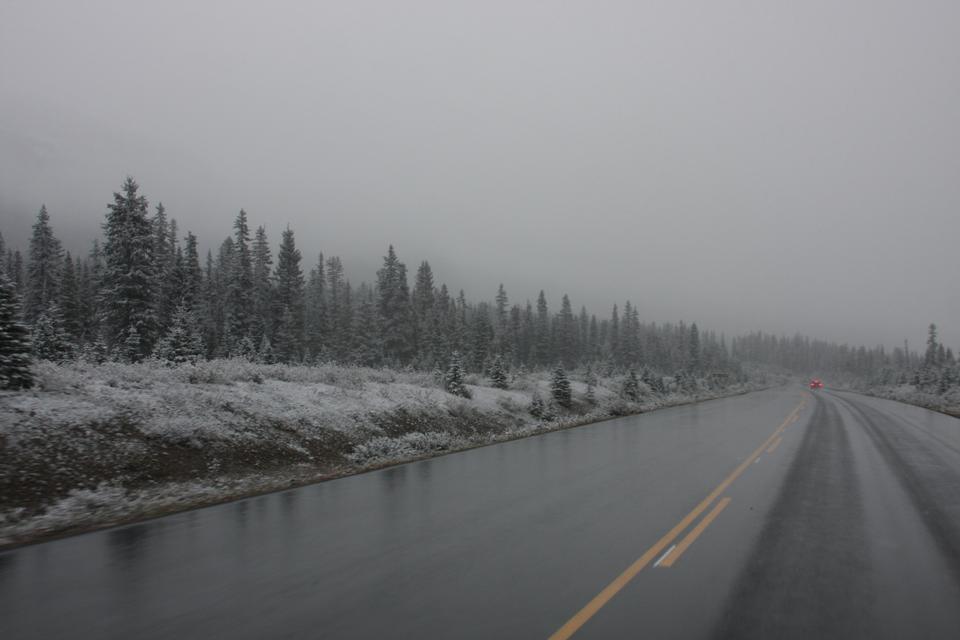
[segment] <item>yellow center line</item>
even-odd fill
[[[776,437],[782,433],[791,418],[799,412],[805,402],[805,398],[787,417],[776,430],[706,497],[668,532],[598,594],[551,636],[549,640],[566,640],[575,633],[619,592],[644,568],[681,534],[691,523],[757,459]]]
[[[679,558],[696,540],[731,501],[731,497],[723,497],[714,507],[688,534],[661,563],[660,566],[665,567],[671,567]]]
[[[779,445],[782,441],[782,437],[778,437],[767,449],[766,452],[767,454],[771,454]]]

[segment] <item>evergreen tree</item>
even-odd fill
[[[257,362],[264,364],[271,364],[275,363],[275,353],[274,355],[272,344],[268,336],[264,334],[261,340],[257,353]]]
[[[416,350],[419,355],[418,361],[424,368],[433,367],[436,357],[433,348],[435,344],[435,290],[432,269],[427,261],[423,261],[418,269],[412,294],[412,303],[414,319],[415,337]]]
[[[153,245],[152,252],[154,263],[156,281],[154,295],[157,323],[157,334],[162,335],[168,326],[176,306],[176,300],[178,296],[177,284],[174,277],[176,250],[176,240],[170,237],[171,226],[175,229],[176,225],[173,221],[168,221],[165,209],[162,203],[158,203],[151,221],[153,229]]]
[[[349,359],[352,349],[352,337],[353,314],[347,293],[347,284],[344,278],[344,270],[340,257],[332,256],[326,260],[326,278],[327,282],[326,291],[326,324],[329,355],[338,362],[344,362]],[[369,326],[377,327],[375,322]]]
[[[465,383],[465,375],[459,353],[454,352],[450,360],[444,379],[444,388],[449,393],[466,398],[470,398],[471,394]]]
[[[153,257],[153,230],[147,215],[147,199],[137,193],[139,188],[134,179],[127,177],[121,192],[115,192],[104,224],[105,240],[103,251],[105,260],[103,276],[104,323],[111,345],[121,345],[126,358],[136,362],[150,352],[155,336],[157,324],[154,295],[156,284]]]
[[[534,326],[533,347],[533,354],[531,358],[531,364],[540,365],[547,365],[552,359],[549,311],[544,291],[542,290],[538,294],[536,322]]]
[[[587,386],[586,393],[586,401],[591,404],[596,404],[596,398],[595,389],[598,382],[597,377],[592,367],[588,365],[585,374],[585,382]]]
[[[688,344],[689,355],[688,358],[689,365],[692,371],[699,372],[702,370],[702,359],[701,346],[699,332],[697,325],[693,323],[690,328]]]
[[[234,229],[232,258],[227,276],[227,283],[225,318],[225,331],[235,342],[249,336],[252,330],[253,292],[253,278],[250,245],[250,233],[245,210],[241,209],[234,223]]]
[[[508,381],[505,363],[502,356],[498,355],[493,361],[490,371],[490,377],[493,388],[504,389],[508,389]]]
[[[283,313],[277,326],[275,352],[278,361],[284,363],[296,363],[300,361],[301,354],[300,350],[302,333],[300,330],[301,326],[290,307],[284,307]]]
[[[558,367],[554,370],[551,382],[551,393],[552,397],[557,404],[565,408],[569,408],[572,403],[572,394],[570,382],[562,365]]]
[[[5,274],[0,274],[0,389],[15,389],[30,388],[33,384],[33,377],[30,370],[31,348],[28,329],[18,321],[20,311],[15,287]]]
[[[531,399],[531,404],[528,411],[531,415],[539,419],[542,419],[546,417],[547,413],[545,405],[538,392],[534,392]]]
[[[639,401],[640,397],[639,381],[635,371],[631,368],[624,380],[622,388],[623,395],[631,401],[635,402]]]
[[[274,344],[275,352],[282,362],[299,361],[302,353],[304,321],[304,278],[300,264],[302,255],[295,245],[294,232],[288,227],[282,234],[282,238],[275,275],[276,283],[275,300],[278,322]]]
[[[92,335],[92,339],[87,341],[81,350],[79,356],[81,360],[89,363],[102,364],[108,360],[109,356],[109,349],[100,334]]]
[[[402,365],[407,364],[413,355],[414,343],[414,331],[411,305],[405,266],[397,257],[391,244],[384,259],[383,266],[378,272],[377,290],[379,295],[378,307],[381,323],[383,351],[387,362]]]
[[[166,333],[158,342],[153,354],[157,359],[174,364],[194,363],[203,357],[205,349],[203,342],[199,323],[192,311],[185,303],[181,303],[176,309],[171,320],[171,324]]]
[[[509,309],[508,311],[509,300],[503,283],[499,283],[498,289],[495,300],[495,350],[499,353],[510,353],[511,349],[511,344],[509,326]]]
[[[60,291],[60,307],[62,311],[63,323],[63,328],[69,341],[73,344],[79,344],[83,333],[83,316],[81,295],[73,260],[71,254],[67,252],[62,270],[62,275]]]
[[[305,329],[306,348],[311,358],[315,360],[320,357],[323,351],[330,352],[326,347],[327,334],[326,327],[327,314],[326,309],[326,292],[323,254],[321,253],[315,266],[310,272],[306,288],[305,301],[306,308]]]
[[[470,333],[472,337],[473,345],[471,361],[473,370],[482,372],[487,362],[488,356],[494,337],[494,329],[490,319],[488,302],[481,302],[475,309]]]
[[[559,357],[564,366],[569,367],[573,367],[577,359],[577,326],[568,295],[564,294],[562,298],[561,308],[559,316],[557,343]]]
[[[928,335],[924,359],[924,363],[926,366],[933,367],[937,365],[938,345],[939,347],[937,332],[937,328],[935,324],[931,323],[928,329]]]
[[[254,338],[272,334],[273,321],[273,288],[271,280],[271,271],[273,262],[265,228],[261,226],[256,229],[252,252],[253,267],[252,265],[253,309],[252,332]]]
[[[23,309],[24,318],[29,323],[33,323],[37,317],[58,301],[61,272],[63,264],[63,253],[60,241],[56,238],[50,225],[50,219],[46,207],[42,206],[38,214],[37,220],[34,224],[30,244],[30,252],[27,272],[26,293]]]
[[[22,297],[24,293],[25,285],[24,278],[23,259],[19,250],[15,250],[10,256],[7,272],[8,277],[14,286],[17,296]]]
[[[534,390],[533,395],[530,399],[530,408],[526,410],[535,418],[544,418],[547,414],[547,409],[543,402],[543,398],[539,397],[541,395]]]
[[[354,361],[361,366],[378,366],[382,361],[382,349],[380,341],[380,332],[376,305],[372,291],[363,284],[358,293],[359,303],[356,310],[356,317],[352,322],[353,330],[351,344],[348,345]],[[344,349],[344,354],[349,350]]]

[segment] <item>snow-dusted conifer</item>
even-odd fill
[[[362,285],[358,292],[360,301],[356,311],[356,317],[350,325],[353,329],[349,348],[354,362],[363,366],[376,366],[382,363],[382,345],[380,338],[379,320],[372,290]],[[349,293],[349,286],[344,290]]]
[[[98,333],[93,336],[92,340],[88,340],[81,349],[79,357],[82,361],[95,364],[101,364],[107,361],[110,355],[108,346],[102,337]]]
[[[377,290],[379,295],[378,308],[381,323],[383,352],[387,362],[402,365],[409,363],[414,350],[414,330],[409,289],[405,264],[399,261],[392,245],[390,245],[382,267],[377,273],[378,283]]]
[[[264,364],[273,364],[275,361],[275,357],[271,341],[265,333],[261,340],[257,353],[257,362]]]
[[[551,395],[558,405],[565,408],[570,408],[572,401],[572,395],[570,382],[562,365],[554,370],[551,380]]]
[[[204,346],[199,325],[194,313],[182,302],[176,309],[171,319],[171,323],[166,333],[158,342],[153,354],[157,359],[174,364],[195,363],[204,356]]]
[[[61,362],[69,358],[71,354],[71,344],[64,330],[62,314],[57,304],[52,304],[39,315],[34,322],[31,341],[33,354],[36,359],[57,362]]]
[[[508,389],[508,378],[505,364],[502,356],[497,355],[494,359],[490,369],[490,377],[492,386],[499,389]]]
[[[15,389],[28,388],[33,385],[33,377],[30,370],[31,350],[28,329],[19,322],[19,307],[14,284],[4,275],[0,273],[0,389]]]
[[[276,270],[275,306],[278,323],[274,345],[277,356],[282,362],[299,361],[302,349],[304,324],[303,319],[304,306],[303,302],[304,276],[300,265],[301,253],[296,247],[293,231],[289,227],[283,232]]]
[[[70,342],[75,345],[79,343],[83,332],[83,319],[81,295],[74,262],[69,252],[66,253],[63,266],[59,299],[62,313],[63,328]]]
[[[41,314],[58,301],[58,296],[63,263],[63,252],[60,241],[56,238],[50,225],[50,217],[44,204],[40,210],[32,229],[26,284],[26,291],[23,308],[23,314],[26,321],[32,323]]]
[[[234,222],[234,230],[232,258],[226,278],[227,284],[225,307],[225,330],[233,339],[232,349],[236,350],[236,342],[249,335],[252,327],[251,314],[253,307],[253,278],[250,245],[250,233],[245,210],[241,208]]]
[[[327,316],[326,312],[325,271],[324,258],[322,252],[318,258],[316,266],[310,270],[305,293],[305,346],[311,360],[318,360],[326,349],[326,322]]]
[[[460,356],[458,352],[454,352],[451,357],[444,379],[444,387],[447,392],[461,397],[470,398],[471,394],[465,383],[465,375]]]
[[[544,418],[546,414],[546,407],[540,395],[535,391],[532,396],[530,405],[528,411],[531,415],[537,418]]]
[[[102,292],[104,304],[103,312],[104,326],[111,344],[118,346],[125,360],[137,361],[150,352],[156,334],[157,320],[154,295],[156,290],[156,274],[153,252],[154,237],[153,228],[147,214],[147,199],[138,193],[139,185],[129,176],[122,186],[122,192],[115,192],[104,224],[105,242],[103,247],[104,265]]]
[[[585,375],[585,381],[587,388],[585,397],[588,403],[592,404],[596,404],[596,394],[595,389],[598,382],[596,375],[591,366],[588,365]]]
[[[640,399],[639,381],[635,371],[631,368],[628,372],[623,382],[622,389],[623,396],[631,401],[636,402]]]
[[[180,293],[182,303],[189,309],[196,310],[199,306],[199,300],[203,286],[203,275],[201,266],[199,261],[198,244],[197,238],[193,233],[188,231],[185,241],[183,264],[182,289]]]

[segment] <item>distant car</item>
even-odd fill
[[[823,382],[817,378],[813,378],[809,384],[810,389],[813,390],[822,389],[824,386]]]

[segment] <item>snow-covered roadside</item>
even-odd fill
[[[936,411],[960,418],[960,387],[952,387],[942,394],[923,391],[911,384],[892,386],[866,386],[862,385],[854,387],[857,392],[876,397],[893,400]]]
[[[152,363],[133,365],[41,364],[36,367],[39,388],[28,392],[0,392],[0,545],[27,541],[50,535],[124,522],[463,449],[668,406],[748,391],[763,386],[762,382],[711,389],[703,382],[657,395],[641,384],[641,400],[632,403],[621,397],[622,376],[598,376],[592,404],[586,400],[587,385],[573,373],[573,407],[547,407],[554,415],[547,420],[531,416],[529,409],[534,394],[549,399],[549,372],[532,372],[513,377],[508,390],[493,389],[480,376],[467,377],[472,399],[447,394],[429,373],[325,365],[306,367],[255,364],[242,360],[221,360],[171,368]]]

